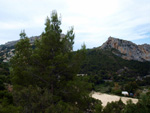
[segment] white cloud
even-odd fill
[[[150,0],[54,0],[56,1],[48,0],[3,0],[5,1],[0,0],[0,8],[0,43],[4,43],[5,39],[6,43],[12,34],[13,40],[19,38],[17,33],[24,29],[26,30],[28,36],[32,36],[41,34],[44,29],[44,25],[46,17],[49,16],[51,11],[56,9],[58,12],[58,14],[62,13],[62,27],[64,34],[70,26],[74,26],[75,33],[76,35],[74,48],[76,49],[80,48],[79,46],[84,42],[90,48],[94,47],[99,46],[105,41],[106,41],[109,36],[112,36],[128,40],[133,40],[142,39],[150,37],[149,28],[150,30],[150,14],[149,16],[150,8]],[[9,30],[9,36],[7,34]]]

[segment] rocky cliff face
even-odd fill
[[[3,45],[0,45],[0,60],[3,60],[3,62],[7,62],[12,58],[10,57],[14,56],[15,50],[15,44],[20,40],[15,40],[17,41],[12,41],[8,42]],[[29,40],[32,46],[33,43],[34,45],[35,40],[38,40],[42,37],[40,36],[32,36],[34,37],[30,37]],[[63,38],[66,36],[63,34],[61,34],[61,37]]]
[[[109,37],[107,41],[99,48],[104,49],[112,49],[116,50],[112,52],[117,55],[122,57],[123,59],[132,60],[143,61],[141,62],[146,61],[150,61],[150,45],[146,44],[141,45],[137,45],[129,41],[119,39],[111,37]]]
[[[3,62],[8,62],[11,58],[12,57],[14,56],[15,48],[15,44],[20,40],[15,40],[17,41],[12,41],[8,42],[3,45],[0,45],[0,60],[3,60]],[[29,40],[32,45],[36,39],[38,39],[36,40],[40,39],[40,36],[33,36],[35,37],[30,37]]]

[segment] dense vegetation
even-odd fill
[[[51,13],[51,18],[47,17],[45,25],[45,29],[41,36],[41,40],[35,40],[34,47],[28,42],[30,41],[23,30],[20,34],[20,41],[16,44],[15,49],[15,56],[11,59],[10,63],[2,63],[3,59],[0,60],[0,113],[131,113],[135,112],[140,113],[150,113],[150,97],[149,92],[141,97],[140,101],[136,105],[129,101],[127,105],[123,104],[121,100],[117,102],[108,103],[105,108],[102,107],[101,102],[90,97],[89,95],[92,90],[102,91],[104,88],[104,92],[111,93],[120,94],[120,90],[126,90],[130,92],[135,93],[139,87],[149,84],[148,78],[143,81],[136,81],[137,77],[142,77],[149,74],[150,70],[150,63],[148,62],[127,61],[120,58],[112,54],[111,50],[106,51],[95,49],[86,50],[85,44],[84,46],[83,44],[81,49],[73,53],[74,36],[73,27],[65,34],[65,37],[61,37],[62,29],[60,28],[61,22],[58,18],[56,10]],[[79,73],[87,74],[87,76],[77,76],[78,72]],[[112,82],[107,82],[110,80]]]
[[[1,59],[0,64],[0,113],[17,113],[18,108],[19,109],[18,107],[14,106],[12,93],[10,92],[12,87],[11,88],[10,82],[11,84],[9,73],[10,75],[9,70],[9,64],[7,63],[3,63]]]
[[[81,73],[87,73],[89,75],[98,74],[96,75],[107,74],[113,75],[113,73],[118,71],[119,70],[124,68],[125,67],[129,69],[128,71],[133,72],[129,74],[132,74],[131,77],[134,76],[144,76],[149,74],[150,70],[150,63],[148,62],[141,62],[130,60],[132,61],[125,60],[115,55],[111,52],[113,50],[104,50],[98,48],[92,49],[87,50],[87,56],[81,68]],[[130,75],[128,74],[130,73],[126,73],[126,76]]]
[[[45,30],[42,34],[40,40],[35,41],[35,49],[30,45],[29,40],[24,31],[21,32],[20,35],[21,40],[16,44],[15,51],[16,51],[15,55],[11,60],[11,65],[10,72],[11,82],[13,86],[13,90],[11,94],[12,101],[11,99],[12,108],[14,112],[29,113],[50,113],[50,112],[54,113],[67,112],[69,113],[95,111],[95,108],[100,102],[88,96],[91,90],[91,85],[76,76],[78,72],[80,65],[80,61],[84,59],[85,53],[85,45],[83,45],[81,50],[77,51],[75,54],[71,51],[73,50],[74,38],[73,27],[66,33],[65,37],[61,37],[62,30],[60,29],[61,22],[58,18],[57,13],[53,10],[51,18],[47,17],[45,25]],[[2,102],[1,107],[1,112],[10,112],[6,111],[6,107],[5,107]],[[101,105],[100,108],[101,110]]]
[[[131,61],[125,60],[113,54],[113,53],[111,52],[115,50],[104,50],[97,48],[93,48],[95,49],[88,49],[86,53],[86,57],[81,67],[80,73],[87,74],[89,79],[89,82],[93,84],[94,88],[94,90],[109,93],[113,93],[119,95],[121,94],[121,91],[125,90],[129,92],[130,93],[134,93],[138,98],[140,88],[144,86],[149,86],[150,82],[149,81],[149,77],[147,77],[145,76],[150,74],[150,62],[145,62]]]

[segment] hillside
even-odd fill
[[[87,75],[88,75],[89,79],[89,82],[93,84],[93,90],[99,91],[105,93],[110,93],[118,95],[121,95],[121,91],[123,91],[125,90],[134,94],[135,94],[137,98],[144,90],[148,91],[150,83],[150,62],[146,61],[143,62],[134,60],[127,60],[120,57],[114,54],[115,49],[103,49],[96,48],[92,49],[88,49],[86,52],[86,57],[81,67],[80,73]]]
[[[91,49],[87,50],[87,53],[86,58],[82,66],[81,73],[86,73],[90,75],[91,74],[104,75],[106,78],[106,74],[107,75],[111,76],[108,78],[113,77],[110,75],[115,75],[115,74],[119,75],[119,74],[128,76],[132,77],[137,76],[144,76],[150,74],[150,62],[141,62],[133,60],[127,60],[123,59],[120,57],[113,54],[113,51],[115,50],[106,50],[97,48],[95,49]]]
[[[139,55],[144,55],[144,53],[142,53],[142,49],[143,51],[145,50],[148,56],[149,54],[149,45],[143,44],[145,45],[137,45],[129,41],[122,40],[110,37],[109,38],[102,46],[92,49],[87,49],[86,52],[86,56],[85,60],[81,66],[80,74],[81,73],[82,73],[90,75],[97,75],[101,77],[101,79],[105,80],[124,81],[136,80],[140,80],[140,81],[146,78],[150,75],[150,64],[149,60],[143,59],[145,58]],[[12,41],[0,46],[0,60],[4,62],[9,62],[10,58],[13,56],[14,56],[15,49],[15,45],[17,41]],[[32,45],[36,39],[40,39],[40,37],[32,37],[28,39]],[[64,37],[64,35],[60,36],[63,37]],[[143,47],[144,49],[141,48]],[[131,53],[133,54],[128,54]]]
[[[136,80],[137,79],[141,79],[146,76],[150,74],[150,64],[149,60],[144,59],[139,55],[144,55],[141,50],[145,50],[148,56],[150,53],[149,45],[143,44],[145,45],[137,45],[129,41],[122,40],[110,37],[109,38],[102,46],[92,49],[87,49],[86,52],[86,57],[84,62],[81,67],[80,73],[85,73],[89,75],[102,75],[100,76],[104,79],[107,79],[124,80],[126,77],[130,77],[127,79],[132,79]],[[0,45],[0,60],[4,62],[8,62],[13,55],[14,57],[15,47],[15,43],[18,41],[13,41],[9,42],[4,45]],[[28,39],[32,45],[36,39],[40,39],[40,37],[32,37]],[[127,54],[128,52],[133,54]],[[63,37],[64,37],[64,35],[60,36]],[[144,47],[144,49],[141,48]],[[137,59],[134,58],[136,57]],[[119,76],[122,75],[124,76]],[[125,78],[124,77],[125,74]]]

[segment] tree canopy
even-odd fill
[[[35,44],[35,48],[33,48],[29,41],[29,40],[24,31],[20,32],[20,41],[16,45],[16,52],[14,57],[12,58],[11,63],[12,69],[11,73],[12,81],[14,88],[14,100],[17,106],[21,106],[23,113],[27,113],[48,112],[52,111],[56,113],[59,112],[81,112],[94,109],[93,105],[98,102],[89,97],[89,90],[92,86],[86,82],[81,80],[76,76],[79,70],[80,65],[85,55],[85,45],[83,45],[81,50],[78,50],[75,54],[73,51],[74,37],[75,35],[73,31],[73,27],[70,28],[65,35],[62,35],[62,29],[60,28],[61,22],[59,19],[56,11],[52,11],[51,18],[47,17],[45,24],[45,29],[41,36],[41,40],[36,40]]]

